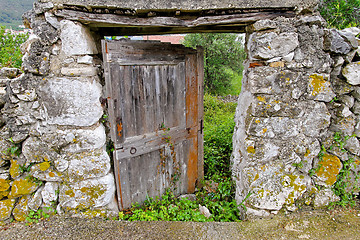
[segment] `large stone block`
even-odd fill
[[[68,173],[67,177],[67,181],[76,181],[88,179],[93,178],[98,178],[107,175],[110,170],[110,159],[107,153],[104,149],[97,149],[99,150],[94,150],[86,152],[76,153],[74,154],[70,153],[66,154],[69,161],[69,166],[67,172]]]
[[[315,165],[314,171],[315,175],[314,176],[315,182],[320,185],[329,187],[333,185],[336,181],[337,180],[337,176],[342,168],[342,164],[339,158],[334,155],[329,154],[325,152],[321,159],[319,159]]]
[[[91,179],[72,183],[64,184],[60,186],[59,203],[61,207],[65,210],[79,209],[79,210],[88,208],[93,207],[103,207],[110,203],[114,197],[115,189],[114,176],[110,173],[104,177],[95,179]]]
[[[246,202],[247,205],[252,208],[270,210],[280,210],[283,206],[287,206],[289,209],[293,209],[295,201],[307,190],[307,187],[311,185],[311,179],[305,175],[294,173],[285,173],[281,163],[272,163],[261,166],[253,167],[244,169],[244,172],[246,179],[250,184],[249,189],[252,194],[251,194]]]
[[[28,216],[29,212],[28,203],[30,196],[28,195],[26,196],[21,197],[19,201],[13,210],[13,215],[16,221],[25,221],[27,216]]]
[[[255,33],[250,36],[249,43],[249,51],[251,59],[270,59],[276,57],[282,57],[287,55],[296,49],[297,46],[299,45],[297,33],[293,32],[276,34],[274,31],[269,33],[261,34]]]
[[[360,85],[360,61],[358,62],[354,62],[349,64],[343,68],[342,73],[343,75],[346,79],[349,84],[354,85]]]
[[[310,137],[318,137],[321,131],[329,127],[330,123],[331,116],[325,104],[321,102],[307,101],[304,107],[305,114],[301,119],[300,117],[301,122],[302,126],[301,124],[302,133]]]
[[[89,29],[83,25],[79,23],[74,22],[67,20],[62,20],[60,23],[60,28],[61,32],[60,36],[62,43],[62,51],[67,55],[84,55],[88,54],[90,55],[99,53],[98,52],[95,41]]]
[[[51,78],[44,81],[41,85],[39,93],[41,100],[41,102],[45,108],[47,113],[47,122],[51,124],[77,126],[90,126],[96,123],[101,118],[103,111],[99,99],[101,95],[102,88],[95,77],[91,78],[77,78]]]
[[[0,201],[0,221],[3,221],[9,219],[11,215],[13,209],[16,201],[16,199],[6,199],[8,200],[4,200]]]
[[[52,125],[38,125],[32,129],[32,135],[36,136],[37,145],[44,143],[51,149],[56,149],[57,152],[61,153],[65,153],[69,152],[71,153],[80,152],[102,148],[105,144],[106,138],[105,129],[102,124],[98,124],[87,128],[82,128],[78,129],[59,127]]]
[[[319,101],[329,102],[336,96],[334,92],[333,93],[329,80],[328,82],[329,76],[323,75],[313,74],[309,76],[308,90],[309,94],[309,99],[313,99]]]
[[[350,52],[352,48],[352,46],[346,41],[345,40],[336,29],[327,29],[329,30],[325,30],[324,47],[325,50],[340,54],[346,54]]]

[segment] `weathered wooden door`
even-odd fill
[[[119,204],[120,209],[126,209],[136,202],[141,203],[148,197],[162,196],[166,188],[172,188],[177,194],[194,192],[197,181],[203,177],[203,137],[202,133],[203,113],[203,57],[202,50],[195,50],[179,45],[154,41],[136,41],[126,40],[112,41],[104,40],[102,41],[109,119],[111,126],[111,137],[115,147],[114,156],[114,166]]]

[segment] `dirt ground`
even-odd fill
[[[360,239],[360,208],[356,208],[348,209],[338,208],[334,210],[302,210],[295,213],[287,214],[279,214],[271,218],[263,219],[256,219],[244,221],[237,223],[224,223],[214,222],[206,223],[184,222],[133,222],[96,219],[82,219],[63,216],[55,216],[30,226],[16,222],[0,227],[0,239],[88,239],[170,239],[287,239],[339,239],[343,240],[354,239]]]

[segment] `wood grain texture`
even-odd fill
[[[148,197],[162,196],[166,188],[172,187],[176,190],[175,194],[193,192],[198,178],[199,160],[202,155],[198,150],[203,151],[201,146],[202,136],[200,124],[202,117],[202,101],[202,95],[202,76],[198,71],[203,71],[201,58],[195,50],[186,48],[180,45],[173,45],[150,41],[107,41],[102,41],[104,65],[109,112],[109,120],[111,124],[111,137],[115,145],[114,162],[117,188],[120,209],[129,208],[133,202],[142,203]],[[180,175],[179,181],[173,182],[174,175]],[[135,64],[131,64],[125,60],[130,58],[130,62]]]

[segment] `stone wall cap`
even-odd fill
[[[55,6],[68,5],[91,7],[131,9],[142,10],[179,10],[190,11],[214,9],[272,9],[281,8],[310,9],[314,8],[318,4],[318,0],[269,0],[265,1],[261,0],[220,0],[155,0],[151,1],[147,0],[130,1],[126,0],[38,0],[41,2],[52,2]]]

